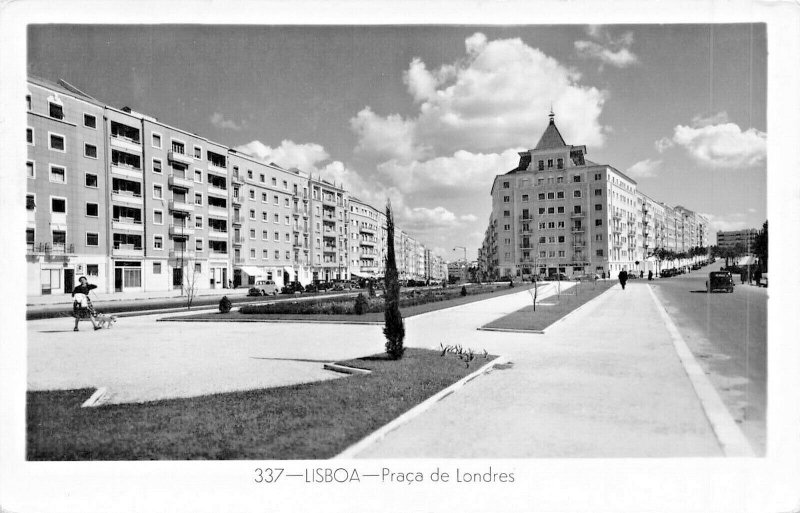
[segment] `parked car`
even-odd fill
[[[281,290],[281,294],[288,294],[301,293],[306,289],[299,281],[290,282],[286,287],[285,285]]]
[[[276,295],[278,291],[277,286],[274,281],[270,280],[257,280],[254,285],[250,288],[248,292],[248,296],[257,296]]]
[[[721,290],[732,293],[734,289],[734,281],[731,273],[726,271],[713,271],[709,273],[709,278],[706,284],[707,292],[710,293],[717,290]]]
[[[573,276],[574,279],[578,281],[593,281],[600,280],[601,276],[599,274],[593,273],[589,273],[591,274],[585,274],[577,275]]]

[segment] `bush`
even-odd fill
[[[363,315],[366,311],[368,307],[368,302],[363,293],[359,293],[355,300],[354,309],[356,315]]]
[[[227,296],[223,296],[220,301],[219,304],[218,308],[220,313],[229,313],[232,307],[232,303]]]
[[[467,294],[466,286],[462,286],[461,291],[461,296],[466,296]]]

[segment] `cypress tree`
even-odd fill
[[[386,263],[385,280],[386,289],[384,314],[385,320],[384,334],[386,338],[386,353],[392,359],[401,359],[404,352],[403,342],[405,333],[403,321],[399,306],[400,287],[395,255],[394,238],[394,222],[390,201],[387,201],[386,211],[387,225],[388,250]]]

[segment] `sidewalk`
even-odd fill
[[[722,456],[721,448],[672,342],[670,335],[645,282],[631,283],[624,292],[618,285],[550,328],[545,335],[476,331],[477,327],[531,301],[518,294],[443,311],[439,315],[407,319],[406,328],[410,345],[438,346],[439,339],[506,356],[514,365],[479,377],[356,455],[360,458],[436,457],[465,458],[597,457],[653,457]]]
[[[97,293],[92,291],[90,295],[93,303],[113,301],[126,301],[156,299],[169,299],[182,297],[181,290],[137,292],[111,293]],[[72,304],[73,300],[70,294],[57,294],[53,295],[33,296],[27,296],[26,306],[43,306],[47,305]],[[219,289],[208,289],[198,290],[195,297],[222,296],[246,295],[248,291],[247,286],[234,289],[227,288]]]

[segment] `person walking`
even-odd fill
[[[642,270],[640,270],[640,273],[639,278],[643,278],[644,274],[644,271]]]
[[[89,319],[95,330],[101,329],[95,319],[96,313],[89,297],[89,292],[98,286],[90,284],[85,276],[79,278],[80,284],[74,288],[72,293],[73,301],[73,317],[75,318],[74,331],[79,331],[78,324],[81,319]]]
[[[652,281],[653,279],[653,272],[654,271],[650,270],[648,272],[648,281]]]
[[[623,269],[623,270],[619,272],[618,277],[620,283],[623,290],[625,289],[626,283],[628,279],[628,275],[627,271]]]
[[[753,276],[755,280],[757,286],[759,287],[761,286],[762,272],[760,268],[756,268]]]

